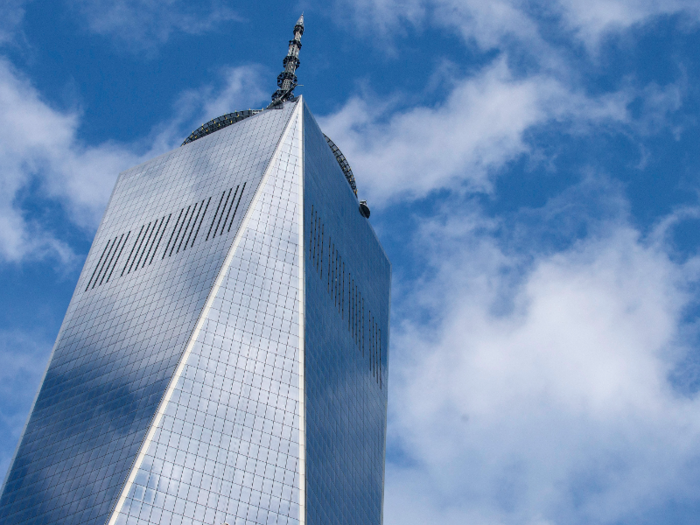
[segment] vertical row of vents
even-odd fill
[[[382,345],[381,330],[370,310],[365,308],[365,300],[349,269],[341,257],[332,240],[330,233],[326,236],[324,225],[318,215],[312,204],[311,211],[309,242],[309,262],[316,270],[322,282],[325,282],[327,290],[333,301],[338,313],[343,321],[347,318],[348,330],[362,356],[368,355],[370,372],[381,388],[383,383],[381,370],[382,362]]]
[[[160,261],[193,247],[204,224],[207,232],[204,242],[230,231],[242,198],[246,183],[222,192],[212,218],[207,229],[205,221],[213,196],[180,209],[171,231],[166,235],[174,213],[161,217],[141,226],[136,236],[132,237],[132,231],[117,236],[107,242],[87,285],[85,291],[109,282],[112,277],[120,277],[139,270],[153,263],[157,256]],[[134,239],[133,243],[129,244],[130,237]],[[163,251],[158,252],[163,245]]]

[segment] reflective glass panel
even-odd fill
[[[304,123],[304,185],[305,321],[306,457],[307,525],[380,525],[382,516],[387,398],[387,365],[390,265],[369,222],[359,214],[358,203],[312,115],[305,106]]]
[[[267,111],[124,172],[120,175],[60,330],[49,367],[0,498],[0,523],[9,524],[100,524],[105,523],[146,434],[150,422],[167,387],[247,209],[295,106],[288,103],[283,109]],[[185,494],[187,505],[197,505],[192,514],[199,517],[210,494],[188,492],[217,450],[202,441],[212,438],[202,431],[210,414],[188,408],[181,421],[187,439],[197,438],[197,449],[177,450],[177,464],[183,468],[172,476],[173,488]],[[162,495],[160,479],[154,486],[143,485],[143,498],[138,501],[139,514],[156,516]],[[186,394],[197,396],[209,395],[209,367],[216,366],[207,362],[196,370],[205,378],[198,388]]]

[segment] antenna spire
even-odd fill
[[[297,85],[297,78],[295,74],[296,69],[301,65],[298,56],[302,45],[301,40],[304,30],[304,16],[302,12],[294,27],[294,39],[289,41],[289,46],[287,56],[283,59],[284,71],[278,75],[277,80],[278,88],[272,96],[272,101],[268,108],[275,106],[287,100],[294,100],[293,90]]]

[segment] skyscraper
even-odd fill
[[[190,525],[255,524],[380,524],[382,514],[387,395],[387,365],[390,265],[368,220],[369,208],[357,199],[352,171],[336,145],[321,132],[303,98],[293,96],[304,17],[297,22],[276,93],[267,109],[231,113],[210,121],[192,133],[181,147],[120,174],[69,305],[46,372],[0,495],[0,524]]]

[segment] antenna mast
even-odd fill
[[[287,56],[283,59],[284,71],[278,75],[277,80],[278,88],[272,96],[272,101],[268,108],[273,107],[287,100],[291,101],[295,99],[293,91],[297,84],[296,69],[300,66],[299,53],[302,45],[301,40],[304,30],[304,15],[302,14],[297,21],[294,27],[294,39],[289,41],[289,46]]]

